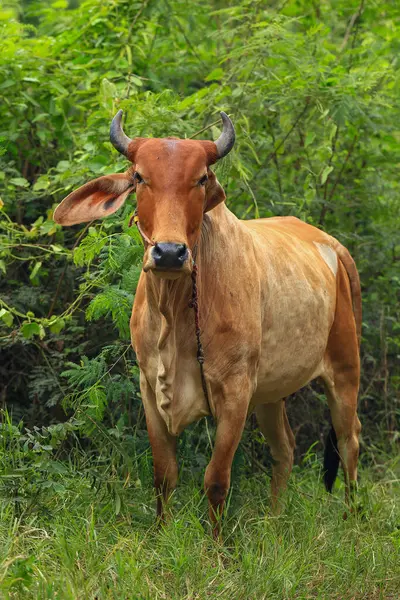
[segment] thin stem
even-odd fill
[[[339,132],[339,127],[338,125],[336,131],[332,144],[332,153],[330,157],[328,162],[328,166],[332,165],[333,158],[336,148],[336,144]],[[326,202],[328,186],[330,180],[330,176],[329,174],[325,182],[324,189],[324,196],[323,194],[324,203]]]
[[[196,137],[198,135],[209,129],[214,126],[220,123],[220,119],[217,120],[210,124],[200,130],[196,132],[187,139],[192,139]]]
[[[282,188],[282,184],[280,170],[279,164],[276,152],[274,152],[273,159],[273,161],[275,165],[277,173],[277,177],[279,193],[282,202],[284,200]],[[273,146],[275,146],[276,141],[273,129],[271,122],[269,122],[269,126],[273,143]]]
[[[326,215],[329,209],[329,203],[332,198],[337,186],[340,181],[345,168],[351,156],[355,146],[358,136],[356,135],[353,140],[351,146],[348,151],[345,159],[334,183],[329,194],[326,202],[322,208],[318,224],[322,226]]]
[[[309,98],[307,98],[306,103],[304,107],[300,113],[299,113],[288,132],[269,155],[266,161],[265,166],[266,166],[282,146],[289,137],[297,125],[309,108],[310,102]]]
[[[60,277],[57,286],[56,291],[51,304],[47,317],[48,319],[52,316],[56,301],[57,301],[63,280],[64,280],[65,274],[68,267],[68,263],[67,262]],[[90,221],[84,228],[80,234],[72,247],[71,252],[73,252],[87,231],[94,221]]]
[[[258,204],[257,200],[253,191],[251,187],[246,178],[244,178],[243,181],[250,193],[252,197],[255,207],[255,218],[259,218],[260,216]]]
[[[350,37],[353,28],[357,21],[360,17],[364,9],[364,5],[365,1],[361,0],[361,2],[357,11],[352,16],[349,23],[348,27],[347,27],[343,41],[339,50],[339,52],[342,52],[346,46]]]

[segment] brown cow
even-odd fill
[[[244,221],[237,219],[224,204],[225,194],[209,166],[228,153],[233,146],[235,135],[231,120],[222,112],[223,131],[217,142],[169,138],[164,139],[128,138],[121,128],[122,111],[118,112],[111,125],[111,141],[133,164],[125,173],[105,176],[88,183],[66,197],[56,209],[53,219],[66,226],[114,214],[132,191],[137,193],[137,217],[145,248],[143,266],[131,318],[132,339],[141,373],[140,383],[154,462],[155,484],[158,494],[158,515],[163,516],[163,503],[177,483],[176,438],[186,426],[205,415],[212,414],[218,424],[212,458],[206,470],[204,482],[215,536],[219,531],[219,519],[230,485],[231,465],[248,415],[255,410],[259,425],[270,447],[275,463],[272,476],[272,499],[275,506],[292,468],[294,439],[286,414],[284,399],[318,377],[324,381],[334,428],[327,458],[326,486],[331,489],[337,471],[339,451],[345,475],[346,498],[349,502],[351,484],[356,482],[360,424],[356,413],[360,363],[361,300],[358,273],[349,252],[333,237],[293,217],[281,217]],[[205,394],[198,361],[194,311],[189,307],[194,260],[197,266],[197,283],[202,345],[204,349]]]

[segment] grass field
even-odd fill
[[[400,516],[398,462],[393,460],[362,470],[360,476],[359,502],[362,506],[357,515],[343,520],[343,486],[338,483],[332,496],[326,494],[319,479],[319,463],[316,459],[307,467],[296,468],[285,498],[285,507],[280,517],[273,517],[268,509],[269,483],[267,475],[240,476],[236,474],[224,527],[224,541],[222,545],[212,541],[199,477],[188,482],[188,473],[175,493],[172,502],[172,517],[167,525],[159,530],[156,525],[151,485],[129,479],[116,482],[116,477],[108,473],[99,483],[73,469],[61,468],[59,487],[53,485],[37,494],[19,501],[3,498],[0,527],[0,598],[43,599],[199,599],[207,598],[252,599],[316,598],[321,599],[397,599],[400,595]]]

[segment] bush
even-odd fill
[[[82,2],[13,1],[1,8],[0,102],[0,185],[1,358],[2,402],[10,409],[16,424],[22,417],[27,428],[65,421],[64,406],[70,419],[78,418],[81,434],[92,439],[103,425],[106,431],[144,430],[135,358],[129,347],[128,317],[140,269],[142,249],[138,234],[127,225],[134,206],[128,205],[107,221],[62,229],[52,221],[53,208],[71,190],[97,176],[123,170],[126,164],[107,140],[111,118],[120,107],[127,114],[126,130],[133,136],[215,137],[219,132],[219,109],[230,112],[238,134],[234,152],[216,168],[227,193],[228,206],[241,218],[292,214],[327,230],[347,246],[356,260],[362,280],[364,311],[360,408],[365,446],[388,447],[397,440],[400,329],[399,294],[400,227],[398,165],[400,160],[399,127],[399,7],[391,1],[369,5],[334,0],[261,3],[242,0],[235,6],[222,1],[184,3],[178,0],[89,0]],[[300,454],[328,427],[327,411],[318,388],[299,392],[290,407]],[[254,446],[261,461],[263,451],[250,427],[245,443]],[[197,428],[184,436],[183,444],[199,443]],[[205,448],[206,433],[199,434]]]

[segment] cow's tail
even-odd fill
[[[361,293],[360,278],[354,261],[348,250],[336,240],[335,249],[341,261],[344,266],[348,276],[350,284],[352,299],[352,304],[356,327],[356,331],[359,347],[361,342],[362,312]]]
[[[333,485],[336,479],[339,467],[340,458],[337,443],[337,439],[335,431],[333,427],[332,427],[327,437],[325,445],[324,460],[324,482],[326,490],[330,493],[332,492]]]
[[[356,328],[356,333],[359,347],[361,340],[362,314],[361,292],[360,279],[354,260],[347,249],[335,240],[335,249],[339,258],[346,270],[349,280],[352,298],[352,305]],[[332,426],[326,440],[324,456],[324,483],[328,492],[332,491],[333,485],[337,476],[340,460],[337,442],[336,432]]]

